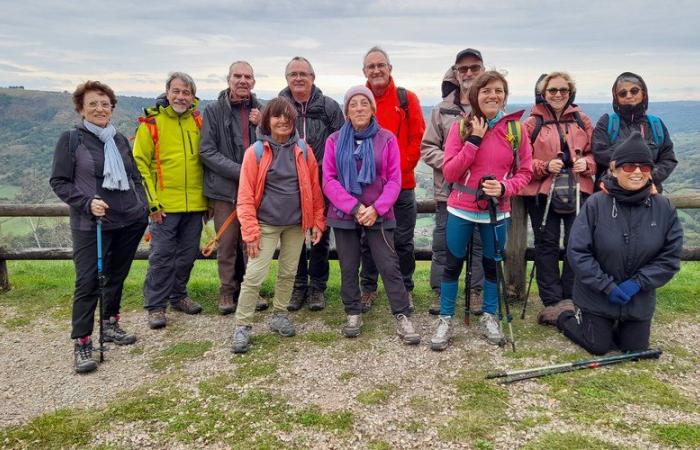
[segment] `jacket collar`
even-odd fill
[[[390,77],[389,83],[383,95],[379,96],[372,91],[369,81],[366,82],[366,87],[370,89],[375,97],[375,99],[377,102],[381,99],[386,98],[395,98],[397,94],[396,93],[396,87],[394,82],[393,77]]]

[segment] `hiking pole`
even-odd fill
[[[535,273],[535,264],[533,260],[533,265],[529,275],[529,280],[528,284],[521,314],[521,320],[525,319],[526,310],[528,302],[529,296]]]
[[[464,324],[469,327],[470,324],[470,318],[471,296],[471,290],[472,268],[471,269],[473,255],[474,233],[473,229],[470,239],[467,258],[467,274],[465,288],[465,301],[464,320]]]
[[[578,217],[578,215],[580,211],[580,174],[576,173],[576,183],[575,187],[576,199],[576,214]],[[580,159],[582,155],[582,151],[580,149],[575,149],[576,161]]]
[[[484,378],[489,379],[502,378],[497,382],[503,384],[510,384],[515,382],[554,374],[586,369],[594,369],[600,367],[629,361],[645,359],[658,359],[663,352],[659,349],[651,349],[647,350],[627,353],[606,357],[584,360],[580,360],[568,363],[540,367],[531,369],[527,369],[512,371],[501,371],[489,374]]]
[[[497,222],[498,199],[496,197],[488,196],[488,200],[490,220],[492,226],[494,242],[496,265],[496,291],[498,299],[499,321],[503,321],[503,309],[505,309],[507,323],[509,330],[509,335],[513,350],[515,353],[515,344],[512,327],[512,317],[509,304],[503,297],[503,293],[502,284],[504,283],[503,266],[503,258],[496,228]],[[487,176],[480,181],[480,186],[487,180],[495,180],[495,177]]]
[[[555,185],[555,179],[559,176],[558,172],[557,174],[553,174],[552,181],[549,192],[546,202],[545,209],[540,228],[541,232],[545,228],[547,220],[548,214],[551,204],[551,200],[553,196]],[[556,159],[561,159],[564,153],[559,152]]]
[[[237,211],[234,209],[227,217],[219,229],[214,238],[205,245],[201,250],[202,256],[209,257],[217,247],[220,240],[226,230],[237,217]]]
[[[104,329],[103,325],[104,315],[104,293],[105,279],[103,271],[103,259],[102,236],[102,218],[97,216],[96,223],[97,255],[98,288],[99,325],[99,345],[100,363],[104,362]]]

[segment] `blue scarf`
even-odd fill
[[[356,131],[349,120],[341,127],[335,155],[339,181],[348,193],[358,196],[362,194],[362,185],[369,185],[375,180],[376,171],[374,157],[373,138],[380,129],[374,116],[368,127],[361,131]],[[363,161],[358,173],[357,160]],[[357,140],[361,141],[360,146],[355,145]]]
[[[492,129],[504,116],[506,114],[502,111],[499,111],[493,119],[487,120],[488,128],[488,129]]]
[[[104,179],[102,187],[108,190],[113,190],[128,191],[130,188],[128,179],[123,161],[113,137],[117,134],[114,126],[110,124],[104,128],[98,126],[84,119],[83,123],[86,129],[97,136],[104,144],[104,168],[103,173]]]

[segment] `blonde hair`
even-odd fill
[[[568,84],[571,96],[575,95],[576,89],[576,85],[573,79],[567,72],[560,71],[556,71],[548,74],[538,83],[537,87],[537,91],[543,95],[549,83],[552,79],[560,77],[564,79]]]

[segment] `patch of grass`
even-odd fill
[[[338,341],[341,337],[339,333],[334,331],[321,331],[317,332],[313,332],[305,333],[302,337],[303,340],[322,347],[327,347],[332,345]]]
[[[235,370],[235,378],[238,384],[245,384],[259,378],[263,378],[277,373],[277,364],[273,362],[255,362],[251,361]]]
[[[611,450],[622,449],[618,446],[593,437],[582,435],[578,433],[567,433],[549,432],[541,435],[534,441],[525,446],[523,450],[588,450],[592,449],[601,450],[607,449]]]
[[[367,447],[368,450],[391,450],[392,448],[390,444],[384,441],[376,440],[374,440],[369,443]]]
[[[358,376],[355,372],[346,371],[341,373],[337,376],[337,380],[345,382],[349,381],[354,378]]]
[[[354,420],[352,412],[346,411],[325,413],[321,412],[319,408],[315,407],[309,407],[296,413],[295,422],[307,427],[318,428],[329,431],[344,432],[350,429]]]
[[[162,351],[160,355],[151,363],[151,367],[157,370],[160,370],[170,366],[178,365],[186,361],[198,359],[211,349],[213,343],[210,341],[193,341],[191,342],[182,342],[175,344],[168,348]]]
[[[679,315],[694,318],[700,317],[700,304],[697,300],[700,295],[700,283],[696,283],[700,276],[700,263],[696,262],[683,262],[681,266],[681,271],[677,274],[670,283],[657,291],[657,304],[655,316],[656,321],[668,323],[679,319]]]
[[[94,418],[80,410],[69,410],[63,409],[37,417],[24,426],[12,427],[0,430],[0,444],[5,448],[11,448],[15,449],[26,448],[34,449],[39,448],[51,448],[84,447],[90,442],[93,432]]]
[[[700,425],[696,424],[682,423],[677,424],[656,424],[651,426],[649,430],[655,440],[663,444],[672,446],[678,448],[700,448]]]
[[[145,347],[141,346],[142,347],[133,347],[129,350],[129,354],[134,355],[140,355],[144,354],[145,350]]]
[[[391,396],[398,388],[396,385],[390,384],[385,386],[379,387],[359,393],[356,397],[357,401],[365,405],[376,405],[383,404],[387,403]]]

